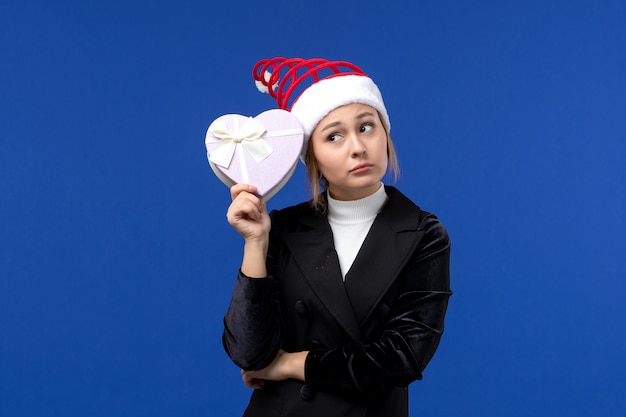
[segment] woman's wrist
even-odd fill
[[[258,240],[246,240],[244,245],[243,256],[241,271],[243,274],[251,278],[263,278],[267,276],[266,265],[266,260],[268,245],[267,239],[260,239]]]
[[[262,255],[266,256],[269,243],[269,238],[264,236],[264,237],[255,238],[253,239],[249,238],[244,240],[244,251],[248,250],[249,251],[260,251]]]
[[[295,352],[287,354],[286,369],[287,374],[289,378],[296,379],[305,382],[305,361],[309,351],[303,351],[301,352]]]

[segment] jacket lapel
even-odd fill
[[[405,266],[423,236],[423,232],[418,230],[420,213],[419,208],[393,187],[386,187],[389,200],[374,222],[352,266],[346,275],[345,286],[348,295],[359,323],[364,323]]]
[[[343,282],[338,259],[333,243],[332,232],[324,214],[315,213],[309,210],[298,219],[301,226],[300,230],[288,233],[284,237],[291,254],[301,269],[306,279],[321,302],[331,314],[355,342],[360,342],[362,338],[361,331]]]

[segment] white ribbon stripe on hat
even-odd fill
[[[209,156],[209,160],[217,165],[228,168],[236,149],[237,144],[241,144],[246,151],[253,157],[256,162],[260,162],[269,156],[274,151],[266,141],[262,140],[263,136],[266,131],[265,127],[251,116],[244,124],[240,127],[235,119],[233,131],[228,128],[223,120],[213,124],[207,132],[214,137],[207,137],[206,142],[211,143],[220,142]]]

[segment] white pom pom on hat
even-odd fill
[[[303,127],[305,135],[305,144],[302,155],[303,161],[310,136],[317,125],[328,113],[341,106],[353,103],[367,104],[379,112],[388,132],[391,128],[389,117],[380,91],[373,81],[356,65],[343,61],[330,61],[319,58],[310,59],[278,57],[259,61],[253,69],[253,77],[259,90],[269,94],[276,99],[279,108],[290,111],[298,118]],[[293,98],[295,91],[302,91],[298,97]]]
[[[269,89],[268,87],[270,79],[272,74],[268,71],[264,71],[264,83],[259,80],[255,80],[255,83],[258,90],[263,93],[269,93]],[[272,90],[276,90],[277,86],[276,82],[272,86]]]

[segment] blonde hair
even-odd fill
[[[328,181],[323,176],[318,166],[318,163],[314,155],[314,144],[310,137],[308,143],[308,147],[305,156],[304,161],[306,165],[307,179],[308,184],[312,197],[309,203],[312,208],[319,212],[326,212],[326,200],[322,193],[327,190],[329,185]],[[397,156],[393,143],[384,123],[383,124],[386,133],[387,141],[387,159],[388,163],[386,175],[390,173],[394,182],[399,178],[400,172]],[[379,112],[379,117],[382,122],[382,118]]]

